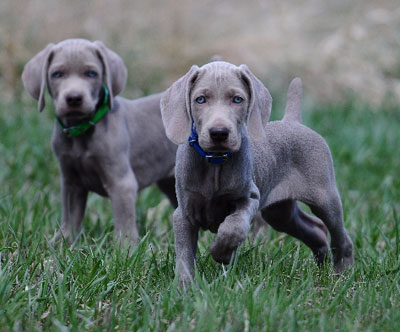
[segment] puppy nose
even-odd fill
[[[213,127],[209,129],[209,133],[212,140],[219,142],[223,142],[223,141],[227,140],[227,139],[229,135],[229,129],[225,127],[219,128]]]
[[[77,107],[81,106],[83,101],[83,97],[81,93],[69,93],[66,97],[66,101],[68,105],[68,106],[73,107]]]

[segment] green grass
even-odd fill
[[[372,110],[355,104],[318,109],[304,108],[304,122],[324,136],[332,149],[339,188],[343,201],[346,226],[355,244],[355,267],[342,277],[333,276],[331,265],[318,270],[313,262],[310,250],[291,238],[268,229],[264,238],[255,243],[246,241],[239,257],[229,266],[218,265],[211,258],[207,249],[213,235],[206,233],[201,236],[196,274],[197,284],[183,294],[177,290],[174,275],[174,248],[171,217],[172,211],[163,197],[154,187],[142,192],[138,205],[138,217],[142,241],[132,254],[116,246],[112,238],[113,226],[110,202],[95,195],[90,195],[82,236],[72,249],[63,242],[51,245],[49,241],[59,227],[61,211],[57,165],[49,144],[52,128],[52,114],[48,109],[42,114],[36,113],[34,104],[17,103],[0,105],[0,331],[13,331],[151,330],[162,331],[400,331],[400,234],[400,129],[400,112],[389,109]]]

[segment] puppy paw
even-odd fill
[[[239,235],[234,232],[226,233],[219,230],[216,238],[213,242],[210,247],[210,252],[213,258],[216,262],[225,264],[229,264],[232,257],[235,253],[238,247],[243,243],[244,239],[243,237]]]
[[[211,244],[210,251],[210,252],[212,256],[215,261],[221,264],[229,264],[232,257],[235,253],[237,246],[222,245],[219,241],[215,241]]]
[[[74,241],[75,241],[79,234],[79,232],[78,231],[72,232],[70,228],[68,227],[62,226],[56,233],[51,240],[51,243],[54,244],[58,242],[62,242],[64,239],[68,245],[72,245]]]
[[[180,274],[178,277],[178,281],[177,288],[183,292],[186,292],[193,282],[193,280],[192,276],[184,273],[185,274]]]
[[[313,251],[314,258],[318,267],[321,267],[324,263],[329,262],[330,262],[329,245],[325,245],[315,248],[311,247],[312,253]]]
[[[132,234],[123,234],[125,233],[115,231],[114,234],[114,238],[118,245],[121,245],[121,247],[126,248],[132,248],[136,247],[139,241],[137,232],[132,232]]]
[[[217,236],[210,248],[210,252],[214,260],[219,263],[228,264],[237,249],[245,240],[249,230],[250,225],[250,221],[248,222],[231,214],[230,216],[226,217],[224,222],[220,224],[218,229]]]
[[[346,243],[340,246],[338,246],[332,247],[333,258],[335,271],[338,273],[341,273],[348,268],[353,265],[354,261],[353,246],[351,239],[347,236],[347,238]]]

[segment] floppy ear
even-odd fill
[[[41,51],[35,56],[25,65],[22,75],[22,81],[25,88],[31,96],[35,99],[39,101],[38,106],[38,110],[41,112],[45,106],[45,92],[47,84],[47,73],[52,51],[54,44],[48,44],[45,49]]]
[[[272,102],[272,98],[269,92],[262,82],[258,79],[255,76],[249,69],[246,65],[242,65],[238,68],[240,68],[242,77],[247,84],[249,89],[250,95],[249,108],[247,118],[247,122],[249,134],[253,140],[259,140],[265,137],[265,127],[270,117],[271,111]]]
[[[113,98],[119,94],[125,87],[127,78],[127,70],[125,65],[121,57],[117,54],[109,49],[100,41],[95,41],[94,43],[97,49],[100,58],[103,64],[105,72],[106,83],[107,87],[110,93],[109,105],[111,109],[113,106]]]
[[[163,95],[160,103],[162,118],[166,132],[167,137],[176,144],[181,144],[185,142],[190,134],[191,125],[190,104],[190,93],[193,83],[197,77],[199,72],[199,66],[194,65],[185,76],[182,77],[171,86]]]

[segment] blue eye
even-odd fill
[[[97,72],[93,71],[87,71],[86,74],[86,76],[90,78],[94,78],[98,76]]]
[[[195,99],[195,100],[198,104],[202,104],[206,102],[206,98],[204,96],[200,96]]]
[[[233,102],[237,104],[239,104],[243,102],[243,98],[239,97],[240,96],[236,96],[233,98]]]
[[[51,76],[53,78],[59,78],[63,76],[63,72],[59,71],[56,71],[52,73]]]

